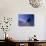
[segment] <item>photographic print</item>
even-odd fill
[[[19,14],[18,19],[18,25],[21,26],[34,26],[34,14]]]

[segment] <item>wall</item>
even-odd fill
[[[30,5],[28,0],[0,0],[0,17],[6,16],[7,17],[13,17],[13,20],[12,25],[10,31],[7,32],[11,35],[9,36],[12,37],[15,39],[16,37],[16,40],[26,40],[30,38],[28,37],[32,37],[35,33],[37,35],[37,39],[41,40],[45,40],[45,33],[44,35],[45,31],[45,18],[46,12],[45,14],[46,10],[46,7],[43,3],[43,7],[38,8],[34,8],[31,6]],[[33,27],[19,27],[18,24],[18,14],[22,13],[20,14],[24,13],[28,13],[26,14],[32,13],[30,14],[35,14],[35,26]],[[0,30],[0,35],[3,35],[1,33],[5,34],[1,31]],[[4,39],[4,37],[0,36],[0,39]]]

